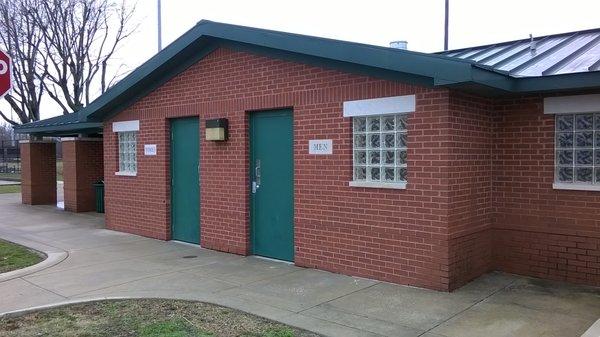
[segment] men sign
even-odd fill
[[[5,52],[0,50],[0,98],[4,97],[11,89],[12,83],[12,76],[11,65],[12,67],[10,56]]]

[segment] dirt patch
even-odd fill
[[[8,337],[35,336],[92,336],[121,337],[131,336],[150,337],[210,337],[318,337],[319,335],[282,324],[236,310],[206,303],[175,300],[144,299],[140,300],[115,300],[73,305],[37,312],[14,318],[0,318],[0,335]]]

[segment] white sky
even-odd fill
[[[162,0],[163,46],[167,45],[202,19],[298,33],[385,46],[392,40],[408,40],[408,50],[430,52],[443,50],[443,30],[444,0],[371,0],[367,1],[339,0],[254,0],[250,1],[236,0]],[[450,0],[450,28],[449,47],[452,49],[525,38],[530,34],[538,36],[600,27],[600,0]],[[127,69],[132,70],[153,55],[157,51],[156,14],[156,0],[137,0],[136,13],[134,21],[139,24],[138,30],[119,51],[113,65],[124,64]],[[46,100],[42,110],[42,118],[47,118],[61,113]],[[136,0],[126,0],[133,4]]]

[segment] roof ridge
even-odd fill
[[[266,33],[291,35],[300,38],[308,38],[322,40],[328,42],[334,42],[348,44],[370,48],[390,51],[400,53],[407,53],[427,57],[437,58],[468,63],[473,63],[473,61],[461,59],[459,59],[436,53],[430,53],[398,48],[383,46],[360,42],[344,40],[320,36],[310,35],[286,31],[281,31],[249,26],[234,24],[202,19],[196,23],[195,27],[208,24],[213,24],[224,25],[235,28],[251,30]]]

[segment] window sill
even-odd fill
[[[553,183],[553,189],[562,190],[570,190],[589,191],[600,191],[600,185],[583,184],[563,183]]]
[[[117,171],[119,172],[115,172],[115,175],[118,176],[130,176],[134,177],[137,176],[137,172]]]
[[[378,182],[358,181],[350,181],[348,186],[355,187],[376,188],[397,189],[406,189],[406,187],[407,183],[388,183]]]

